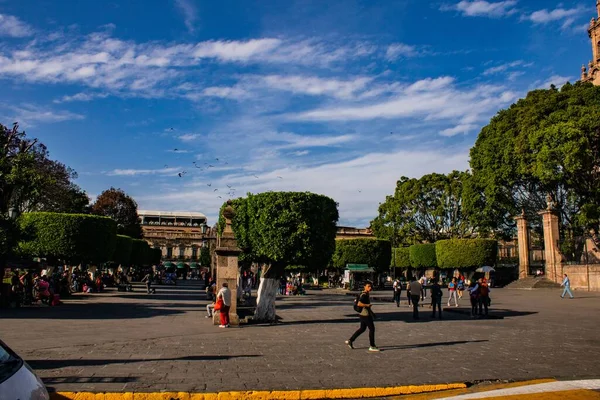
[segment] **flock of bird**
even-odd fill
[[[192,164],[198,172],[207,171],[212,168],[216,166],[211,163],[206,162],[202,165],[194,160]],[[205,184],[207,187],[213,190],[217,198],[222,199],[224,198],[218,193],[225,193],[225,191],[222,187],[221,191],[217,188],[212,189],[212,182],[211,184],[210,182]],[[235,193],[236,189],[231,185],[226,183],[227,190],[227,194],[230,198],[235,197]],[[228,162],[219,158],[214,158],[214,164],[230,165]],[[186,169],[181,171],[177,173],[178,178],[183,178],[190,174]],[[173,151],[175,153],[179,153],[184,152],[178,148],[174,148]],[[260,179],[258,175],[254,174],[253,177],[257,179]],[[283,179],[283,176],[277,176],[277,179]],[[164,168],[170,168],[165,163]],[[169,129],[172,131],[175,129],[171,128]]]

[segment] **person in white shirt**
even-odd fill
[[[423,275],[419,281],[419,282],[421,285],[421,301],[422,301],[427,298],[426,293],[426,288],[425,288],[427,284],[427,279],[425,275]]]
[[[229,315],[229,311],[231,306],[231,292],[228,287],[228,285],[225,281],[222,286],[217,295],[217,302],[220,298],[223,303],[220,310],[219,309],[220,315],[220,323],[219,328],[228,328],[230,325]]]

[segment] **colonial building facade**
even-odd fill
[[[596,85],[600,85],[600,0],[597,0],[596,5],[597,6],[598,18],[592,18],[588,30],[588,34],[591,40],[593,57],[591,61],[589,61],[587,68],[583,64],[581,75],[581,81],[586,82],[590,82]]]
[[[201,247],[208,247],[212,250],[216,243],[216,228],[207,226],[207,219],[204,214],[195,212],[175,212],[138,210],[138,215],[141,223],[144,239],[149,243],[150,247],[162,249],[163,261],[199,262]]]

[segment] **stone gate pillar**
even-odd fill
[[[562,273],[562,264],[563,258],[559,248],[559,218],[553,209],[551,201],[550,201],[546,210],[539,212],[542,217],[542,223],[544,239],[544,249],[546,268],[546,274],[547,278],[558,283],[561,279]]]
[[[237,241],[232,228],[231,219],[236,215],[228,200],[228,204],[223,211],[223,216],[226,222],[223,232],[217,239],[217,246],[215,250],[216,260],[216,268],[217,290],[221,288],[223,283],[226,281],[231,292],[230,325],[239,325],[239,318],[237,314],[237,297],[239,277],[238,257],[242,250],[237,247]],[[219,324],[218,313],[215,313],[214,324]]]
[[[514,218],[517,223],[518,256],[519,258],[519,279],[523,279],[528,277],[529,273],[530,261],[530,240],[528,223],[525,215],[524,210],[520,215]]]

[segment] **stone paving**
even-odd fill
[[[203,391],[337,388],[480,381],[485,380],[519,380],[539,378],[587,378],[600,376],[600,314],[600,293],[576,292],[575,300],[561,299],[556,291],[493,290],[492,319],[473,320],[467,315],[468,299],[464,298],[458,312],[445,312],[443,321],[432,319],[427,305],[421,309],[421,320],[413,322],[411,311],[405,303],[399,309],[391,302],[375,303],[377,344],[383,352],[377,354],[367,353],[368,339],[366,333],[355,342],[356,350],[351,350],[343,343],[359,325],[352,307],[352,297],[325,290],[310,292],[307,296],[279,298],[276,305],[282,323],[276,325],[253,325],[221,330],[206,319],[204,294],[194,282],[181,282],[175,287],[159,287],[156,294],[111,292],[78,296],[61,307],[0,310],[0,338],[27,360],[49,387],[62,391]]]

